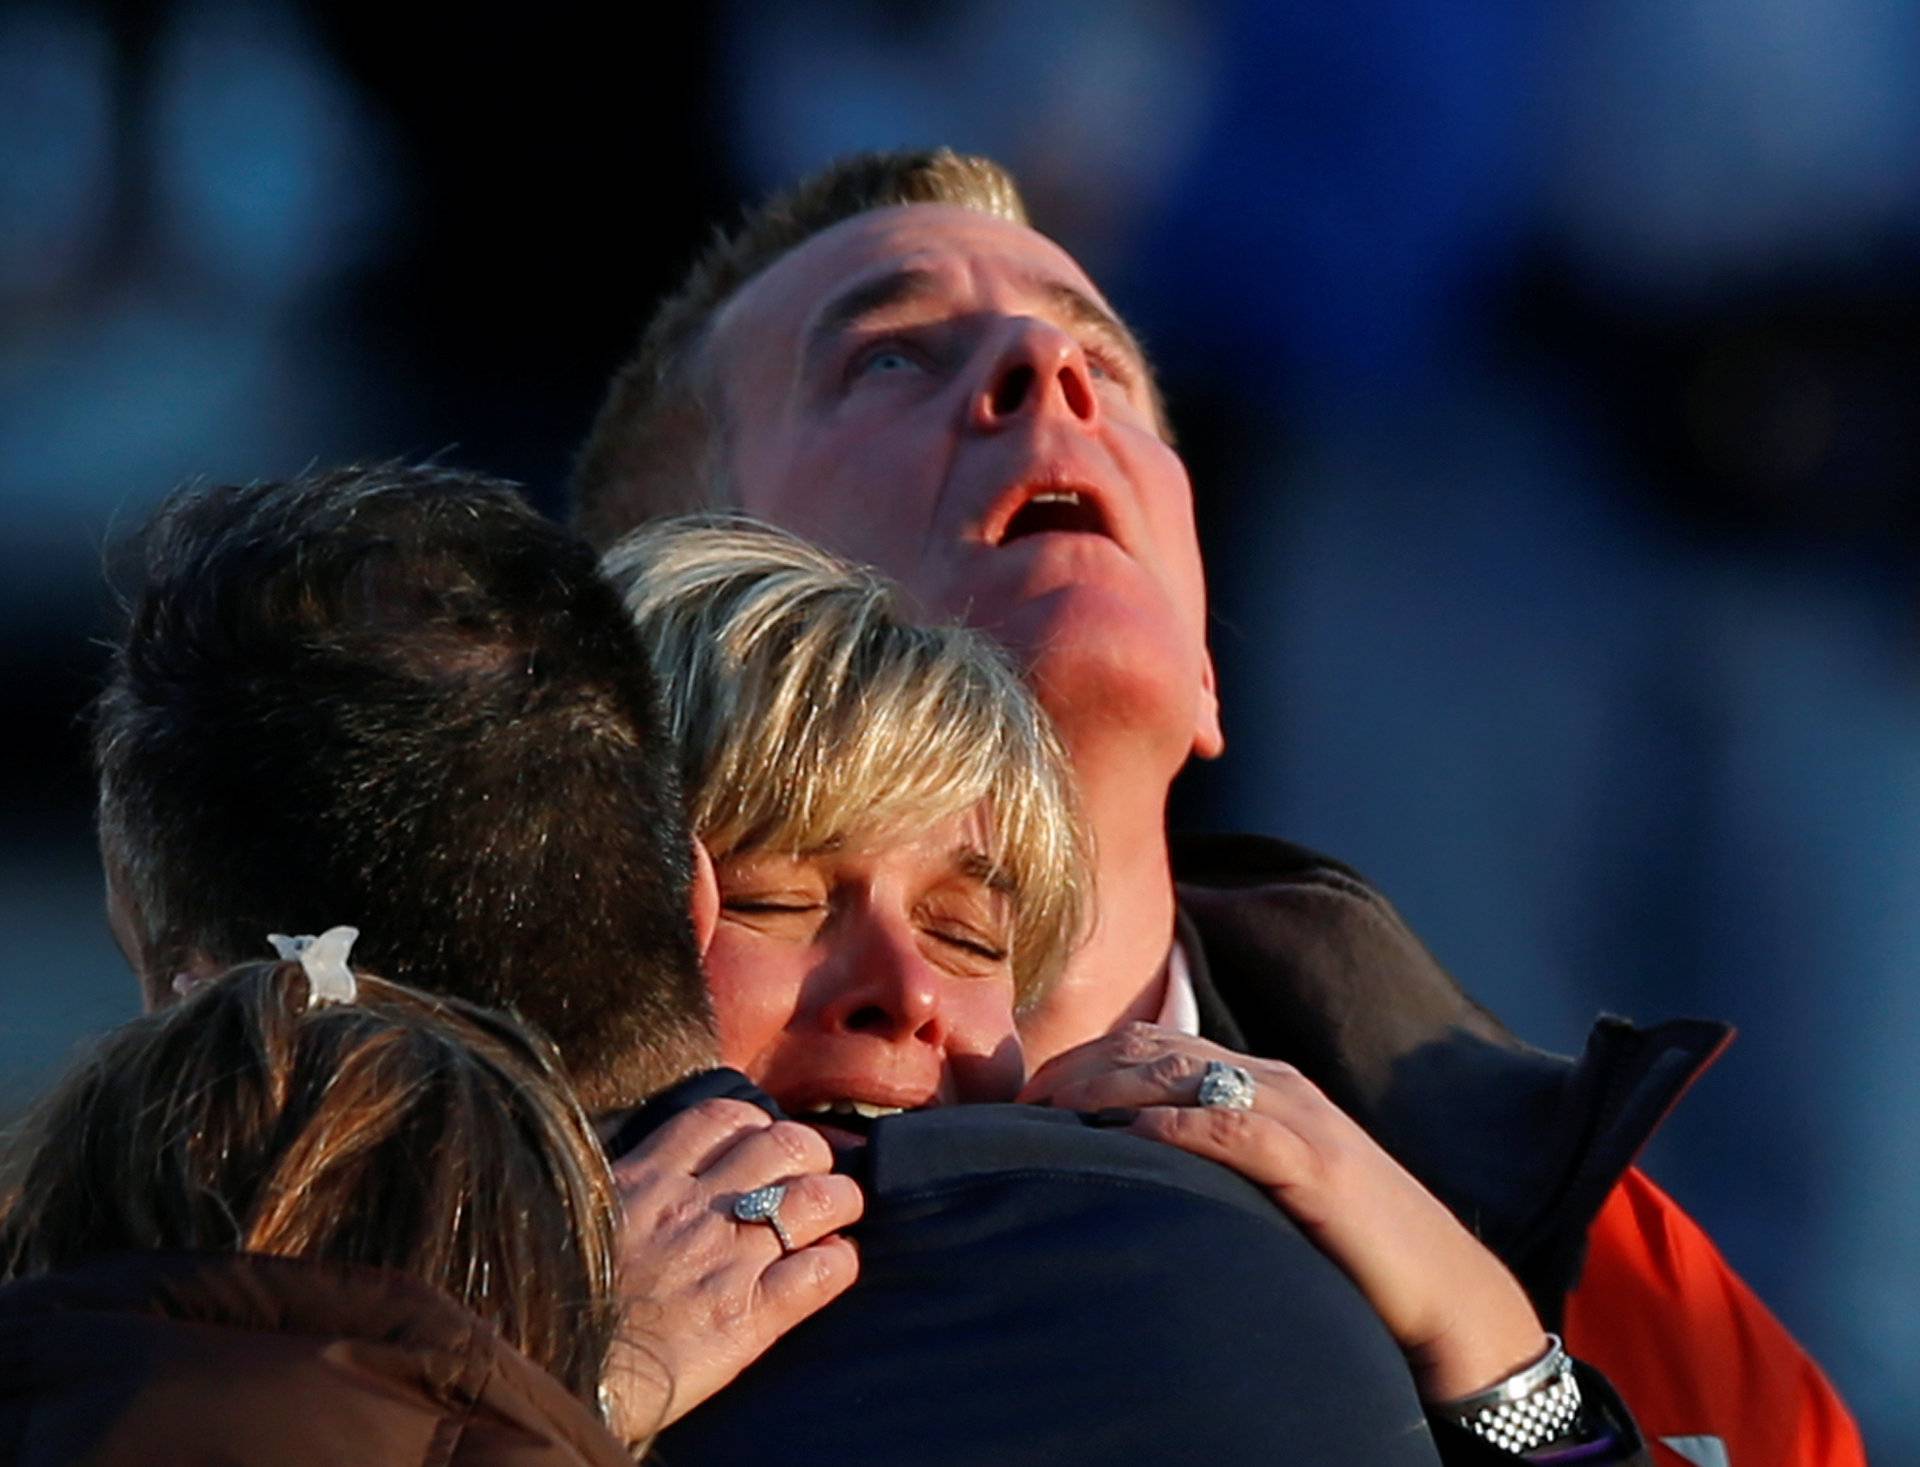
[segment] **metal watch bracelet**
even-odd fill
[[[1580,1419],[1582,1394],[1560,1336],[1549,1333],[1546,1353],[1537,1361],[1488,1388],[1465,1397],[1432,1406],[1433,1412],[1464,1427],[1491,1444],[1519,1456],[1564,1439],[1576,1429]]]

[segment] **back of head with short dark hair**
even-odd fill
[[[356,959],[400,982],[519,1012],[552,1036],[590,1110],[626,1104],[712,1060],[711,1026],[689,914],[691,849],[673,752],[662,733],[653,679],[626,614],[585,545],[533,513],[510,485],[450,469],[389,466],[312,474],[290,482],[182,490],[161,506],[138,541],[140,579],[96,719],[102,850],[134,913],[136,960],[151,1003],[166,1002],[172,975],[195,960],[225,963],[261,956],[268,932],[316,932],[339,923],[362,929]]]

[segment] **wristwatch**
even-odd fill
[[[1580,1431],[1582,1398],[1571,1360],[1559,1335],[1548,1334],[1548,1348],[1539,1360],[1486,1389],[1430,1408],[1435,1414],[1465,1428],[1490,1444],[1517,1455],[1530,1453],[1576,1435]]]

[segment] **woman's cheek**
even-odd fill
[[[973,991],[954,998],[953,1018],[948,1046],[948,1062],[957,1099],[964,1102],[1012,1100],[1025,1080],[1025,1059],[1013,1017],[1013,990],[1010,982],[979,984]]]
[[[715,1015],[721,1061],[756,1078],[760,1062],[784,1032],[795,1011],[803,974],[792,962],[782,962],[777,945],[756,941],[754,936],[722,921],[707,954],[708,988]]]

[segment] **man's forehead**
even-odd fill
[[[976,210],[945,204],[912,204],[869,211],[840,222],[801,243],[742,286],[717,315],[715,337],[724,338],[743,327],[752,331],[757,348],[772,344],[763,333],[774,332],[790,338],[800,333],[836,299],[903,272],[916,272],[957,287],[1002,282],[1042,296],[1050,286],[1065,286],[1105,305],[1097,289],[1065,249],[1030,228]]]

